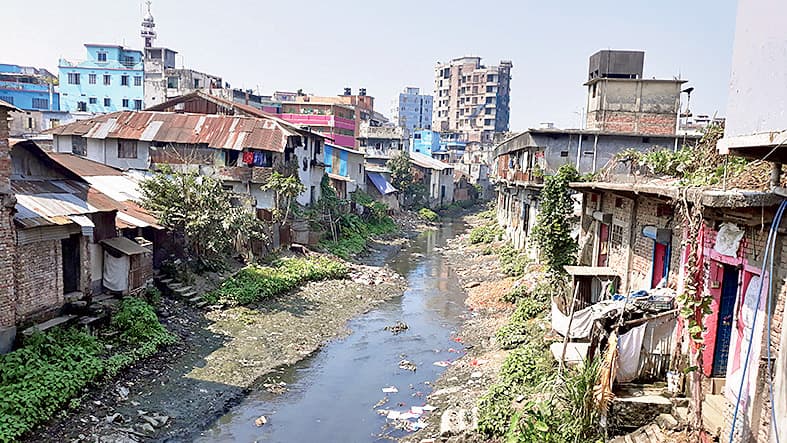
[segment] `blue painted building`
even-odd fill
[[[56,111],[60,110],[59,94],[55,91],[56,77],[45,69],[9,64],[0,64],[0,99],[15,106],[20,109],[27,111]]]
[[[429,156],[434,152],[440,151],[441,147],[440,142],[440,136],[439,132],[428,130],[415,130],[412,134],[410,145],[410,152],[417,152]]]
[[[354,149],[326,143],[324,147],[323,163],[325,164],[325,171],[329,178],[331,186],[336,190],[338,197],[346,199],[350,194],[358,189],[365,189],[365,179],[364,156],[363,152],[354,150]]]
[[[413,87],[407,87],[399,94],[398,101],[394,103],[394,108],[392,112],[394,122],[399,126],[406,128],[411,134],[417,130],[432,130],[433,96],[420,94],[419,88]]]
[[[86,44],[87,60],[74,62],[63,59],[59,60],[59,82],[61,109],[70,112],[104,113],[125,110],[138,110],[143,108],[144,91],[143,52],[136,50],[132,50],[116,45],[108,45]]]

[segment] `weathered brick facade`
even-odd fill
[[[16,321],[15,309],[14,280],[15,235],[12,218],[15,199],[10,189],[10,182],[11,164],[8,137],[8,111],[0,106],[0,328],[13,326]]]
[[[597,266],[600,246],[598,240],[600,222],[593,220],[592,211],[613,214],[608,243],[607,266],[620,272],[620,293],[651,287],[650,281],[652,273],[654,240],[644,236],[642,232],[645,225],[672,229],[673,233],[670,245],[671,251],[668,275],[668,286],[675,289],[680,275],[680,251],[682,230],[675,225],[673,217],[668,213],[660,214],[660,208],[665,206],[666,201],[653,197],[640,196],[635,199],[619,193],[605,191],[586,195],[583,199],[583,218],[580,242],[587,251],[583,255],[581,264]],[[612,226],[622,230],[619,243],[613,240]]]
[[[62,307],[63,303],[63,285],[62,248],[60,240],[52,240],[32,243],[18,246],[15,265],[16,301],[17,323],[24,323],[48,316]]]

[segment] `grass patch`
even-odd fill
[[[104,338],[99,338],[76,328],[60,329],[35,334],[25,340],[21,348],[13,352],[0,356],[0,442],[14,441],[38,424],[48,419],[68,405],[78,405],[74,400],[92,383],[115,376],[120,370],[155,353],[163,345],[174,343],[176,339],[161,326],[152,307],[142,300],[134,298],[124,298],[121,303],[118,312],[113,316],[110,328],[116,333]]]
[[[243,268],[234,275],[223,281],[219,288],[204,295],[205,299],[212,303],[220,302],[235,306],[249,304],[267,298],[288,292],[306,282],[345,278],[349,270],[344,264],[326,257],[314,258],[288,258],[276,260],[271,266],[250,265]]]
[[[365,250],[369,239],[394,232],[398,229],[393,219],[389,216],[385,215],[365,221],[353,214],[349,214],[341,224],[340,234],[338,240],[324,240],[319,243],[320,248],[346,260],[355,255]]]

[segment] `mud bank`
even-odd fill
[[[177,300],[164,299],[162,308],[170,314],[161,321],[166,328],[180,337],[180,342],[135,365],[110,382],[86,392],[79,402],[72,402],[72,407],[25,437],[26,442],[90,441],[95,442],[188,441],[239,402],[276,367],[293,364],[316,351],[327,342],[346,333],[348,320],[395,296],[401,295],[405,288],[405,280],[392,270],[378,266],[397,254],[415,232],[408,232],[397,237],[372,242],[370,252],[359,258],[359,262],[379,265],[353,264],[352,279],[310,283],[295,292],[251,306],[209,311],[198,310]]]

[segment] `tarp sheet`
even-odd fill
[[[612,311],[624,309],[625,304],[624,300],[618,301],[609,300],[600,302],[588,307],[574,312],[574,317],[571,323],[571,329],[570,338],[580,339],[589,337],[592,330],[593,322],[597,319],[602,318]],[[551,312],[552,328],[561,335],[566,336],[567,335],[570,316],[563,314],[553,299],[552,303]]]
[[[714,250],[720,254],[727,256],[733,257],[737,256],[737,251],[745,232],[734,224],[730,223],[724,223],[721,226],[717,234]]]
[[[104,251],[103,278],[103,285],[107,290],[123,292],[128,289],[128,278],[130,266],[130,257],[126,255],[122,255],[119,257],[115,257],[107,251]]]
[[[387,181],[383,175],[377,172],[367,172],[367,175],[374,185],[377,190],[383,195],[387,195],[398,191],[392,184]]]

